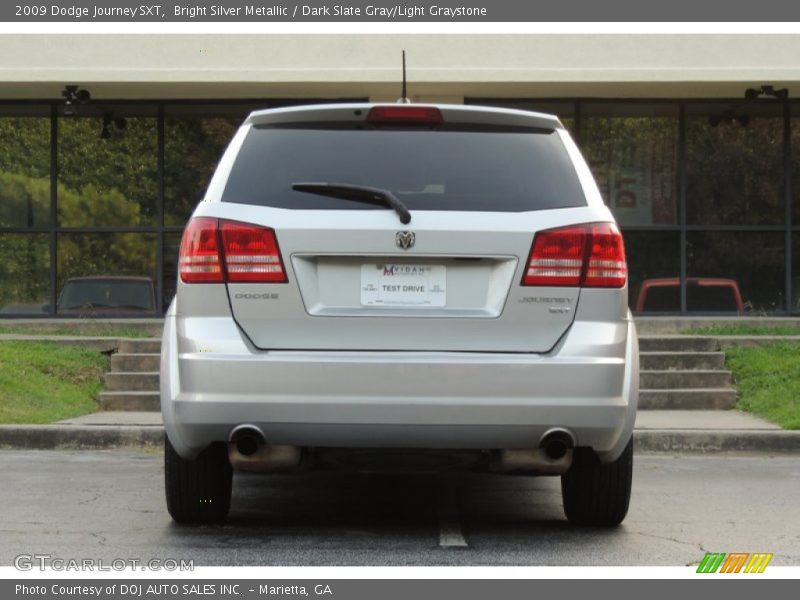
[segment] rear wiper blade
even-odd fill
[[[296,191],[321,195],[381,206],[389,206],[397,212],[401,223],[408,224],[411,220],[411,213],[402,201],[395,196],[391,191],[379,188],[351,184],[318,182],[300,182],[291,184],[292,189]]]

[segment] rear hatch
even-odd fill
[[[416,120],[371,120],[366,111],[348,115],[347,120],[304,121],[299,111],[296,121],[252,123],[233,162],[218,209],[224,218],[273,229],[287,281],[283,283],[227,283],[234,318],[256,346],[263,349],[390,350],[504,352],[544,352],[552,348],[573,321],[580,288],[521,286],[535,232],[591,219],[578,177],[554,121],[511,126],[484,122],[471,111],[437,112]],[[348,193],[326,191],[320,184],[343,184],[386,191],[410,211],[410,223],[379,196],[367,203]]]

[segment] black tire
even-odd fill
[[[191,524],[214,523],[225,519],[229,511],[232,487],[232,469],[227,456],[227,448],[225,444],[213,444],[207,448],[194,460],[187,460],[179,456],[165,435],[165,487],[168,512],[176,522]]]
[[[605,527],[617,526],[622,522],[628,511],[631,492],[633,459],[633,438],[631,437],[623,452],[616,461],[602,465],[591,448],[575,448],[572,465],[569,471],[562,476],[561,485],[564,510],[568,520],[577,525]]]

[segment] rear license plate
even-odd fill
[[[397,264],[363,264],[361,270],[361,306],[440,307],[446,306],[446,267],[441,265]]]

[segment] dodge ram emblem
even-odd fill
[[[405,250],[410,248],[414,246],[415,242],[415,233],[410,231],[398,231],[395,236],[396,245],[400,248]]]

